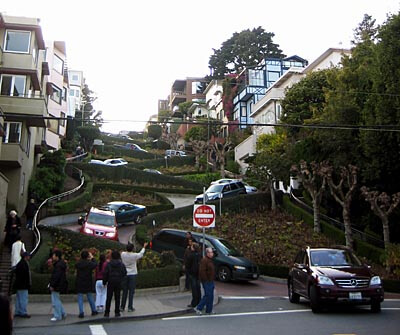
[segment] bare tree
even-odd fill
[[[169,144],[171,148],[172,149],[177,150],[177,144],[180,137],[180,135],[176,133],[168,133],[166,137],[166,139]]]
[[[400,192],[393,194],[391,198],[386,192],[370,191],[365,185],[361,189],[362,194],[367,202],[369,202],[371,209],[380,219],[382,223],[385,248],[386,250],[390,243],[389,218],[388,220],[389,215],[393,212],[400,202]]]
[[[337,202],[341,205],[342,209],[342,214],[345,231],[346,246],[352,249],[353,247],[353,241],[351,225],[350,214],[350,210],[351,204],[357,185],[357,178],[358,168],[355,166],[349,164],[348,167],[340,167],[340,180],[336,185],[333,179],[333,168],[328,162],[323,162],[321,168],[321,172],[325,177],[329,186],[331,194]]]
[[[220,168],[221,178],[225,178],[225,176],[226,154],[233,149],[233,143],[229,140],[228,140],[224,142],[226,143],[219,143],[216,141],[212,144],[211,148],[214,153],[215,153],[216,157],[216,162],[219,163]]]
[[[208,143],[207,141],[199,140],[194,140],[194,139],[190,141],[190,142],[193,151],[195,155],[195,165],[198,170],[200,166],[200,160],[201,156],[205,153],[208,145]]]
[[[320,207],[322,199],[323,194],[326,188],[326,178],[322,172],[322,168],[321,163],[311,162],[310,164],[311,170],[308,166],[307,162],[301,159],[300,163],[300,167],[293,165],[291,169],[301,181],[304,187],[308,192],[312,199],[313,210],[314,226],[314,232],[319,233],[321,232],[320,219]]]

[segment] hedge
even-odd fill
[[[148,160],[158,158],[161,156],[155,154],[144,151],[136,150],[132,150],[127,148],[121,147],[117,147],[113,145],[104,145],[103,149],[103,153],[108,152],[106,153],[110,153],[115,157],[123,157],[123,156],[144,160]],[[94,157],[94,159],[98,159],[96,158]]]
[[[75,166],[89,174],[93,177],[106,180],[110,180],[117,184],[124,179],[130,180],[137,184],[146,183],[152,185],[156,185],[159,187],[162,185],[166,185],[172,188],[172,186],[182,189],[190,189],[202,193],[203,185],[192,181],[165,175],[161,175],[147,172],[137,169],[128,167],[111,167],[92,164],[74,163]]]
[[[262,265],[258,265],[260,272],[261,275],[264,275],[279,278],[287,278],[289,273],[289,268],[285,266],[281,266],[266,264],[260,264]]]
[[[140,289],[147,288],[170,286],[179,285],[180,267],[172,265],[161,268],[138,271],[136,288]],[[48,289],[48,285],[51,275],[50,273],[38,273],[31,271],[32,286],[30,290],[30,294],[43,294],[50,293]],[[75,285],[76,287],[76,276],[71,274],[67,274],[68,288],[68,294],[76,294]]]
[[[369,244],[359,239],[355,238],[354,241],[354,248],[358,255],[365,257],[370,260],[378,264],[382,264],[384,250]],[[282,204],[284,209],[298,219],[303,221],[312,227],[314,224],[312,215],[303,209],[298,207],[293,204],[287,196],[284,196]],[[321,230],[323,234],[332,239],[337,243],[343,245],[345,244],[345,236],[343,231],[321,220]]]

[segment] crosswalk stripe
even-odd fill
[[[102,325],[89,325],[90,330],[92,335],[107,335],[107,333],[103,327]]]

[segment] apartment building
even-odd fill
[[[206,80],[203,78],[193,77],[189,77],[183,80],[175,80],[171,88],[171,92],[170,96],[169,105],[171,111],[174,111],[174,108],[178,106],[180,103],[192,101],[199,102],[205,100],[205,96],[204,91],[206,84]]]
[[[82,71],[74,70],[68,70],[69,89],[68,100],[67,98],[68,104],[68,111],[67,115],[72,118],[75,117],[75,110],[81,110],[82,106],[82,91],[85,82],[84,77]]]
[[[4,201],[6,197],[8,206],[14,208],[22,214],[27,200],[28,192],[28,184],[35,165],[37,164],[45,142],[46,119],[48,115],[47,104],[47,96],[51,91],[51,86],[47,84],[47,78],[50,73],[49,65],[46,61],[46,49],[38,19],[34,18],[16,17],[0,14],[0,109],[2,113],[0,118],[2,125],[2,141],[0,149],[0,215],[5,214]],[[0,225],[4,224],[4,220],[0,219]],[[0,233],[4,230],[0,226]]]

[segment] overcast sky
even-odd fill
[[[200,1],[186,0],[131,1],[73,0],[58,3],[54,1],[9,0],[2,3],[0,11],[8,15],[40,18],[44,40],[59,40],[66,41],[68,68],[83,71],[88,85],[99,96],[95,108],[103,111],[104,120],[111,121],[103,126],[103,130],[116,133],[121,130],[142,130],[150,115],[157,113],[157,99],[166,99],[174,79],[209,75],[208,62],[213,48],[217,49],[236,32],[261,26],[267,31],[275,34],[274,40],[288,57],[296,54],[311,62],[330,47],[349,47],[354,31],[366,13],[376,19],[377,23],[383,23],[388,13],[398,14],[400,7],[400,0],[338,0],[334,1],[314,0],[293,1],[247,0],[204,0]]]

